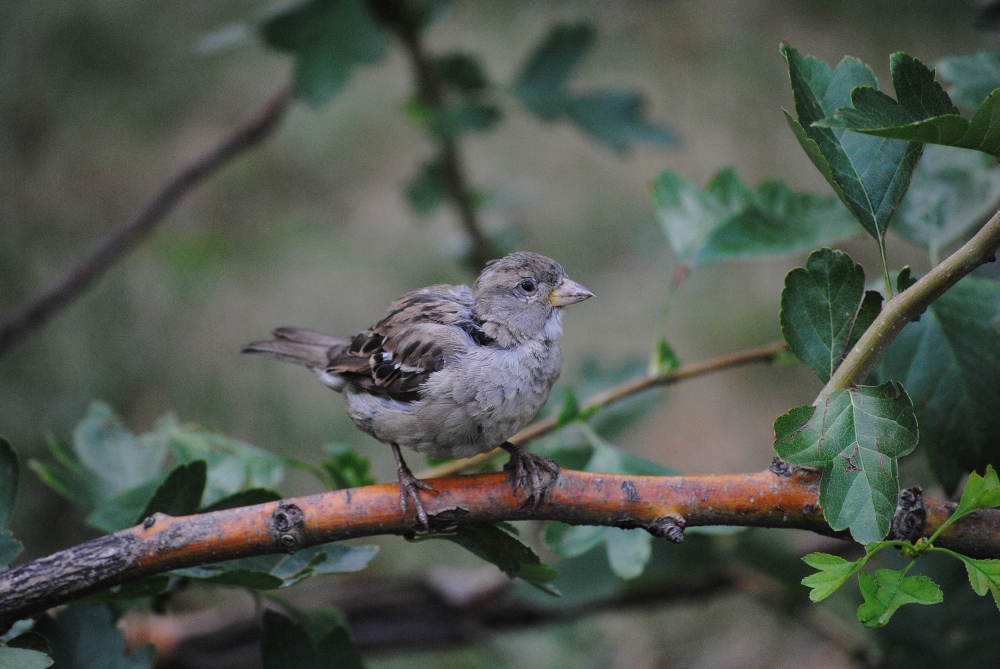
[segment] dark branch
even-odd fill
[[[208,152],[196,159],[171,177],[128,221],[66,275],[58,284],[10,315],[0,326],[0,356],[16,342],[41,325],[80,295],[153,230],[183,196],[233,158],[257,144],[271,134],[292,100],[290,89],[286,88],[274,96],[258,114],[238,127]]]

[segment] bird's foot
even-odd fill
[[[506,442],[500,446],[510,454],[510,459],[504,468],[515,492],[519,489],[523,490],[525,494],[525,499],[521,506],[530,506],[532,510],[537,509],[551,488],[555,484],[561,470],[556,462],[548,458],[531,453],[509,442]]]
[[[392,448],[397,461],[397,471],[399,483],[400,505],[404,515],[408,507],[408,499],[412,500],[417,518],[425,531],[430,529],[428,516],[419,496],[419,490],[424,490],[430,492],[437,492],[430,484],[415,477],[403,459],[397,444],[389,444]]]

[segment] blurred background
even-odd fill
[[[461,261],[466,244],[451,208],[422,219],[411,211],[403,190],[434,147],[403,110],[414,88],[409,67],[398,47],[380,64],[355,70],[346,92],[318,111],[296,103],[271,139],[231,163],[184,199],[149,238],[76,302],[0,357],[0,429],[25,459],[44,457],[47,435],[67,438],[91,401],[105,399],[135,432],[147,431],[165,413],[305,461],[319,459],[322,444],[345,442],[372,459],[376,479],[395,478],[390,451],[352,428],[338,399],[302,369],[239,356],[240,346],[286,324],[350,335],[380,319],[388,302],[406,290],[436,282],[469,282],[476,275]],[[780,41],[835,65],[845,54],[861,58],[887,85],[889,54],[903,50],[930,64],[941,57],[996,47],[996,36],[982,29],[983,8],[970,0],[628,1],[552,2],[458,2],[427,34],[428,50],[477,53],[494,82],[511,83],[524,59],[555,23],[586,20],[597,28],[597,45],[574,79],[574,87],[625,86],[646,95],[649,119],[670,127],[680,141],[672,146],[612,152],[567,123],[544,123],[501,97],[505,120],[493,133],[463,138],[462,147],[472,185],[491,194],[483,226],[512,246],[551,255],[598,297],[566,312],[564,383],[574,382],[588,363],[612,367],[649,358],[677,264],[658,223],[649,189],[666,166],[700,186],[723,167],[733,167],[747,184],[778,178],[798,189],[829,195],[829,188],[799,148],[781,114],[792,102]],[[167,5],[96,0],[6,1],[0,4],[0,318],[53,284],[94,246],[122,224],[165,179],[258,110],[290,77],[292,62],[251,35],[226,49],[213,49],[225,27],[256,20],[276,6],[270,2],[178,0]],[[819,634],[808,625],[793,626],[744,591],[664,607],[603,613],[565,624],[493,635],[462,649],[378,657],[375,666],[799,666],[799,651],[809,652],[811,666],[852,666],[837,633]],[[770,462],[773,418],[812,399],[819,386],[813,374],[799,365],[729,371],[672,387],[641,425],[614,440],[617,447],[690,474],[758,471]],[[783,276],[802,257],[711,265],[693,273],[670,301],[665,333],[683,362],[694,362],[779,340],[778,307]],[[14,529],[32,559],[88,537],[80,513],[45,489],[26,472]],[[458,550],[388,539],[368,576],[418,573],[431,559],[460,566],[481,566]],[[891,265],[927,269],[923,255],[895,237],[889,243]],[[872,278],[880,275],[873,243],[860,239],[844,245]],[[294,496],[319,490],[314,481],[292,473],[282,491]],[[815,538],[771,531],[769,539],[809,544]]]

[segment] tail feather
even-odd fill
[[[319,371],[324,370],[329,363],[331,356],[347,345],[347,341],[330,335],[311,330],[287,327],[275,329],[272,334],[274,338],[251,343],[243,346],[242,353],[258,356],[305,366]]]

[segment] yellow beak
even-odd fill
[[[579,302],[594,296],[594,293],[569,278],[565,278],[550,294],[548,298],[549,302],[555,307],[560,307]]]

